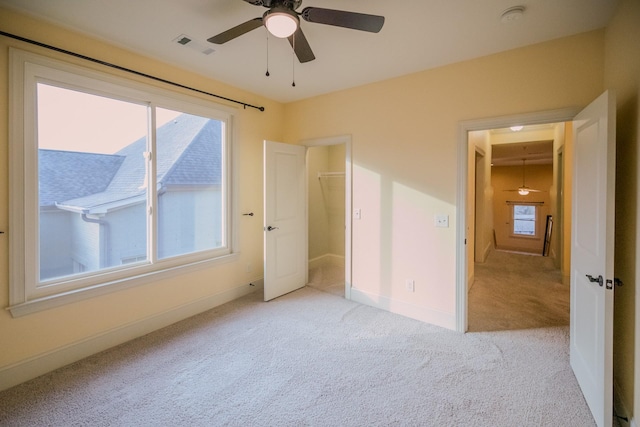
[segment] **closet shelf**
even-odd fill
[[[343,172],[318,172],[318,179],[325,178],[344,177],[345,177],[345,173]]]

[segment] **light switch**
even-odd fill
[[[360,220],[361,218],[361,209],[354,209],[353,214],[353,218],[356,220]]]
[[[449,220],[448,215],[436,215],[435,218],[435,226],[438,227],[448,228],[449,226]]]

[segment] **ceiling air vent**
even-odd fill
[[[214,53],[215,51],[214,49],[206,45],[195,40],[191,37],[184,34],[182,34],[172,40],[179,45],[188,47],[200,53],[207,55]]]

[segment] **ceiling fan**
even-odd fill
[[[301,28],[299,17],[308,22],[331,25],[341,27],[376,33],[380,31],[386,19],[382,16],[372,15],[346,11],[312,7],[306,7],[300,12],[295,11],[301,6],[302,0],[242,0],[253,5],[262,6],[268,9],[261,17],[252,19],[214,36],[207,40],[215,44],[223,44],[257,28],[264,25],[270,33],[276,37],[288,39],[298,59],[302,63],[314,60],[315,56]]]
[[[537,190],[526,186],[525,181],[525,159],[522,159],[523,164],[522,167],[522,171],[523,181],[522,186],[516,189],[510,190],[503,190],[506,191],[510,191],[515,192],[517,191],[519,195],[525,196],[532,192],[543,192],[543,190]]]

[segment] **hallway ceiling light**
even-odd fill
[[[518,132],[522,130],[525,127],[521,125],[515,125],[517,126],[512,126],[511,125],[510,130],[514,132]]]

